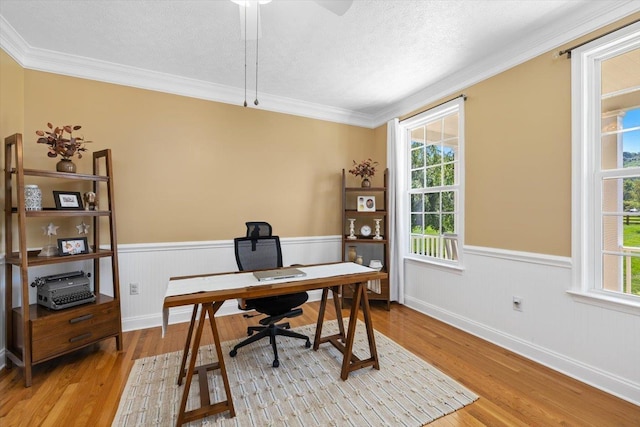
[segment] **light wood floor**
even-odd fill
[[[389,313],[380,305],[372,304],[374,328],[477,393],[481,398],[467,407],[434,422],[432,426],[518,426],[523,425],[546,426],[553,425],[576,426],[640,426],[640,407],[631,404],[574,380],[405,307],[394,303]],[[124,352],[115,352],[115,340],[111,340],[35,367],[32,387],[24,389],[21,369],[0,371],[0,426],[110,426],[118,405],[119,398],[134,360],[142,357],[181,350],[186,332],[186,324],[170,326],[166,337],[162,339],[160,327],[124,333]],[[244,337],[247,325],[257,323],[257,318],[245,319],[240,314],[218,318],[222,341]],[[315,323],[319,303],[309,303],[304,306],[304,315],[290,320],[293,326]],[[339,380],[339,367],[336,365],[336,380]],[[210,334],[205,337],[207,343],[212,341]]]

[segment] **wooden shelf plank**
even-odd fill
[[[82,180],[104,182],[110,181],[108,176],[86,174],[72,173],[52,171],[39,170],[31,169],[24,169],[23,171],[25,176],[35,176],[40,177],[55,178],[75,180]],[[12,167],[11,172],[13,174],[17,173],[16,169]]]

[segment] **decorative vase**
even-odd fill
[[[56,165],[56,170],[59,172],[75,173],[76,171],[76,166],[70,159],[66,159],[62,158]]]
[[[356,250],[356,246],[349,246],[348,251],[348,261],[353,262],[356,260],[357,252]]]
[[[369,179],[370,178],[365,178],[362,180],[361,187],[366,188],[367,188],[371,187],[371,183]]]
[[[37,185],[26,185],[24,190],[25,194],[25,207],[27,211],[38,211],[42,210],[42,193]]]
[[[357,256],[356,261],[354,261],[358,264],[362,265],[363,263],[363,257],[361,256]]]

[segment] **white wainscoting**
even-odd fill
[[[405,304],[415,309],[596,387],[636,404],[640,404],[640,317],[636,315],[578,302],[567,293],[571,286],[571,259],[544,255],[465,246],[464,271],[456,271],[409,260],[405,261]],[[513,296],[522,298],[522,311],[513,310]]]

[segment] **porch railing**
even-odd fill
[[[458,243],[456,234],[447,234],[441,235],[428,235],[410,234],[410,243],[411,253],[436,258],[451,260],[458,260]]]
[[[630,254],[640,254],[640,248],[634,247],[623,246],[622,249],[624,253],[629,253],[625,257],[625,266],[624,293],[628,294],[632,294],[632,267],[631,262],[632,264],[632,259],[638,257]]]

